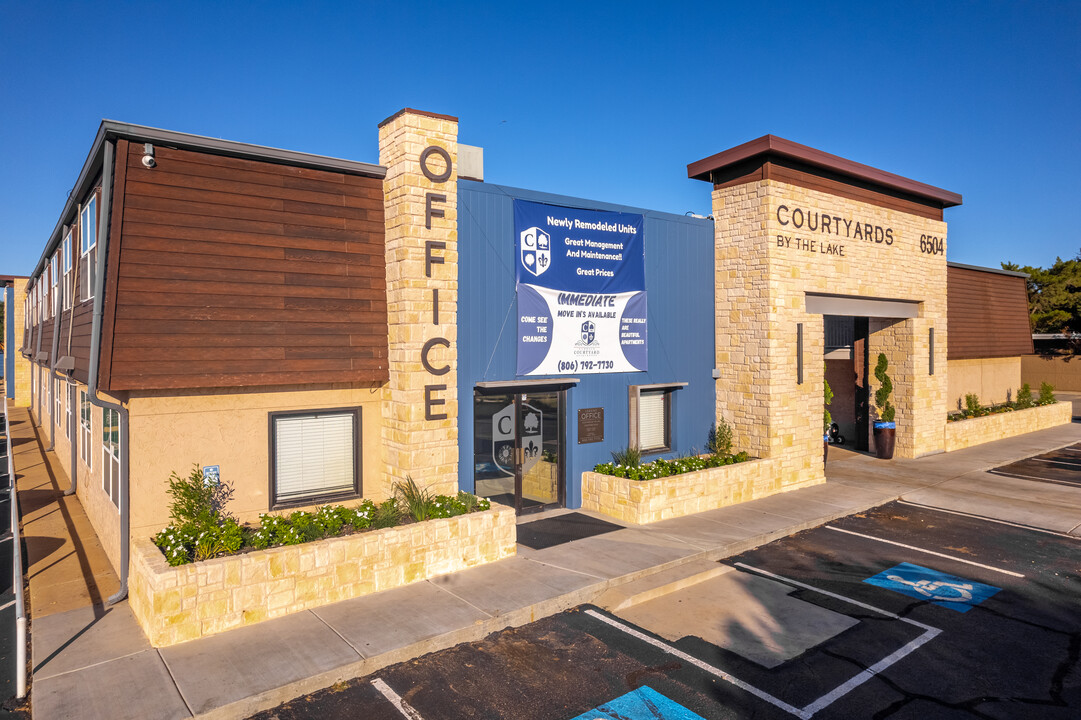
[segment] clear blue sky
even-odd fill
[[[447,3],[47,3],[0,1],[0,122],[5,138],[0,172],[0,274],[24,274],[33,269],[103,118],[377,163],[377,122],[405,106],[460,116],[460,141],[484,147],[487,181],[679,213],[709,211],[709,186],[686,178],[687,163],[768,133],[963,194],[964,206],[947,211],[950,260],[992,266],[1004,261],[1043,266],[1078,254],[1081,238],[1081,3],[800,3]]]

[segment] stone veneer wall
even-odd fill
[[[13,323],[15,341],[13,347],[5,348],[5,362],[8,353],[14,358],[14,376],[4,380],[14,386],[13,406],[18,407],[28,407],[30,403],[31,362],[22,356],[19,350],[22,346],[26,296],[27,279],[18,278],[13,281],[13,306],[8,316]]]
[[[645,524],[719,508],[767,496],[777,492],[774,479],[779,463],[776,459],[757,459],[731,465],[712,468],[651,480],[639,481],[592,472],[584,472],[582,476],[583,509],[603,514],[625,522]],[[809,482],[790,484],[785,490],[815,484],[813,478]],[[823,454],[819,440],[819,458]]]
[[[714,189],[713,212],[716,222],[716,322],[717,416],[727,418],[735,429],[735,449],[775,461],[776,471],[768,482],[773,491],[824,480],[822,437],[824,317],[806,311],[806,293],[918,301],[918,318],[897,320],[871,319],[869,345],[871,369],[879,352],[886,352],[895,389],[892,400],[897,409],[898,457],[913,457],[943,450],[942,422],[946,414],[946,256],[921,252],[920,234],[946,239],[946,223],[770,179]],[[889,245],[794,227],[787,215],[777,216],[780,206],[892,228],[894,241]],[[804,325],[804,383],[797,383],[797,324]],[[935,328],[935,375],[930,375],[928,329]],[[822,243],[844,246],[845,256],[821,252]],[[778,236],[791,239],[778,247]]]
[[[944,432],[944,441],[946,452],[952,451],[1070,423],[1072,422],[1073,409],[1071,402],[1066,401],[1044,406],[947,423]]]
[[[170,568],[158,548],[144,537],[132,542],[129,605],[152,645],[163,647],[323,605],[353,598],[495,561],[516,554],[516,529],[514,509],[495,504],[487,511],[367,532],[292,546],[285,546]]]
[[[384,188],[390,380],[384,391],[383,445],[388,487],[408,477],[437,493],[453,494],[458,490],[457,307],[457,120],[405,109],[379,126],[380,163],[387,168]],[[448,180],[437,183],[424,175],[420,158],[425,149],[433,146],[444,150],[452,161]],[[422,364],[422,348],[433,338],[444,338],[450,346],[434,345],[426,357],[434,373]],[[428,171],[437,176],[447,167],[437,154],[427,160]],[[426,387],[444,386],[427,394],[443,404],[430,405],[432,419],[428,419]],[[426,253],[429,241],[445,245],[430,249],[434,262],[428,265]],[[427,218],[429,193],[433,214]],[[433,311],[438,296],[438,312]]]

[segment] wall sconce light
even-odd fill
[[[797,384],[802,384],[804,380],[803,371],[803,323],[797,323]]]
[[[934,357],[935,349],[935,331],[933,327],[929,329],[929,375],[934,375],[935,373]]]

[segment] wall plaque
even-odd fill
[[[584,444],[604,441],[604,407],[580,409],[578,412],[578,444]]]

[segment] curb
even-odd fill
[[[300,680],[194,715],[197,720],[240,720],[298,697],[327,688],[337,683],[369,675],[391,665],[407,661],[463,643],[479,641],[493,633],[509,628],[522,626],[582,604],[590,603],[608,590],[639,579],[697,561],[719,561],[805,530],[900,499],[901,495],[885,495],[873,501],[859,503],[819,517],[731,543],[722,547],[700,551],[672,561],[606,580],[493,617],[470,626],[419,641],[392,651],[354,662],[324,673]]]

